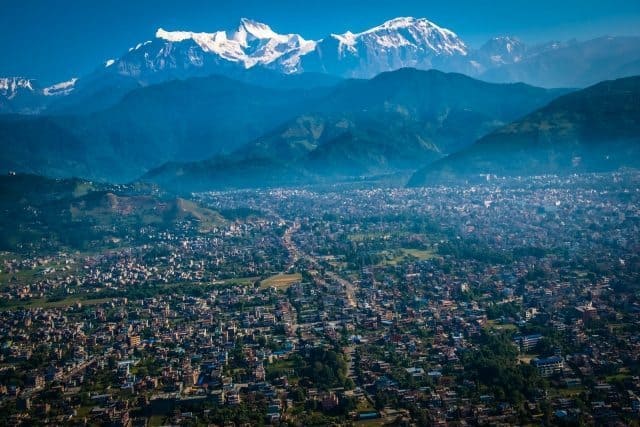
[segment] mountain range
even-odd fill
[[[349,79],[332,86],[318,86],[307,89],[268,88],[216,76],[178,80],[137,89],[128,94],[115,106],[90,115],[40,116],[0,116],[0,168],[57,177],[78,176],[114,182],[128,182],[167,162],[190,162],[215,157],[216,165],[221,161],[234,163],[268,159],[286,163],[297,171],[303,170],[313,175],[354,176],[391,172],[397,169],[416,169],[423,164],[467,146],[483,135],[545,104],[566,90],[541,89],[522,84],[494,84],[482,82],[460,74],[404,69],[382,74],[370,80]],[[234,167],[238,174],[244,174],[242,168]],[[228,182],[233,174],[225,174]],[[300,76],[288,76],[296,81]]]
[[[482,82],[460,74],[409,69],[380,74],[371,80],[349,80],[340,84],[325,98],[315,103],[313,111],[298,116],[225,156],[216,156],[208,160],[188,163],[172,162],[149,172],[142,179],[180,190],[273,185],[285,185],[355,179],[412,170],[471,144],[478,138],[548,102],[566,91],[541,89],[522,84],[494,84]]]
[[[606,37],[580,42],[551,42],[529,47],[516,38],[504,36],[492,38],[478,49],[472,49],[454,32],[423,18],[402,17],[393,19],[373,28],[355,33],[330,34],[319,40],[308,40],[297,34],[279,34],[265,24],[243,18],[235,29],[203,33],[158,29],[151,39],[136,44],[117,58],[107,60],[88,75],[46,87],[40,87],[35,80],[15,77],[0,79],[0,113],[39,114],[90,113],[110,107],[136,88],[169,81],[216,74],[260,85],[268,80],[246,70],[269,70],[279,74],[320,73],[341,78],[371,78],[380,73],[407,67],[464,73],[470,76],[497,83],[520,82],[543,87],[584,87],[602,80],[640,74],[640,37]]]
[[[265,24],[243,19],[235,30],[210,33],[158,30],[154,39],[136,45],[117,59],[108,60],[90,75],[45,87],[30,79],[0,78],[0,110],[10,114],[0,114],[0,169],[59,178],[79,177],[104,182],[148,182],[179,191],[326,183],[342,181],[385,179],[412,176],[409,185],[428,185],[449,180],[469,180],[481,176],[580,172],[638,166],[639,77],[623,77],[640,73],[640,37],[604,37],[587,41],[553,42],[530,47],[513,37],[495,37],[476,50],[468,47],[456,34],[425,19],[397,18],[360,33],[332,34],[320,40],[307,40],[296,34],[278,34]],[[537,87],[518,81],[535,81]]]
[[[0,115],[0,168],[59,177],[79,176],[93,179],[119,182],[128,181],[165,162],[196,160],[231,151],[270,130],[276,125],[306,110],[330,90],[324,87],[313,89],[273,89],[241,82],[214,75],[214,76],[172,81],[133,90],[115,105],[104,110],[86,115],[29,116],[21,115]]]
[[[605,81],[585,89],[561,96],[547,105],[483,137],[470,146],[424,167],[413,175],[409,182],[409,187],[483,179],[493,175],[506,176],[536,175],[610,171],[623,167],[640,168],[640,75],[611,81]]]

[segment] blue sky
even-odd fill
[[[492,0],[441,0],[437,1],[423,0],[341,0],[306,1],[302,0],[231,0],[225,1],[181,0],[26,0],[16,1],[0,0],[0,45],[4,48],[0,60],[0,76],[19,75],[50,83],[85,74],[107,59],[118,56],[138,42],[150,39],[159,26],[169,30],[186,29],[196,31],[210,31],[235,28],[240,17],[246,17],[267,23],[276,31],[286,33],[299,33],[307,38],[318,39],[331,32],[360,31],[397,16],[425,17],[438,24],[454,31],[474,48],[491,36],[507,34],[517,36],[529,43],[558,39],[584,39],[604,35],[640,35],[640,0]]]

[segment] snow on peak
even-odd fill
[[[386,21],[382,24],[378,26],[368,30],[365,32],[373,32],[382,29],[396,29],[409,27],[419,25],[425,25],[440,28],[425,18],[403,17],[398,17],[390,20]]]
[[[458,38],[454,32],[448,29],[439,26],[425,18],[401,17],[389,20],[378,26],[365,31],[362,33],[373,33],[381,31],[395,30],[399,30],[411,28],[417,28],[423,30],[429,29],[432,31]]]
[[[195,33],[191,32],[181,31],[167,31],[160,27],[156,32],[155,37],[161,39],[172,42],[179,42],[193,38]]]
[[[332,34],[331,36],[339,41],[339,49],[342,53],[345,49],[355,52],[358,42],[384,49],[395,49],[403,47],[411,47],[419,50],[430,51],[436,54],[457,55],[455,54],[465,55],[469,52],[463,41],[452,31],[438,26],[425,18],[399,17],[387,21],[380,25],[356,34],[349,32],[342,34]]]
[[[250,68],[258,64],[268,65],[282,58],[286,71],[292,72],[296,71],[300,56],[309,52],[315,48],[315,42],[306,40],[297,34],[278,34],[267,25],[247,18],[242,18],[236,30],[232,31],[218,31],[213,33],[180,31],[167,31],[161,28],[156,31],[156,38],[173,43],[178,43],[190,40],[194,41],[204,52],[217,54],[224,59],[242,64],[246,68]]]
[[[505,49],[510,52],[516,49],[525,46],[518,38],[510,36],[497,36],[489,40],[485,45],[490,46],[497,47],[501,47]]]
[[[234,63],[245,68],[263,66],[288,74],[302,71],[319,70],[327,71],[327,66],[340,68],[339,64],[325,65],[327,49],[334,49],[337,41],[338,58],[359,58],[367,64],[362,67],[362,75],[374,75],[379,72],[404,67],[431,68],[451,57],[468,55],[468,49],[464,42],[453,32],[424,18],[400,17],[386,21],[382,24],[359,33],[348,31],[342,34],[331,34],[327,40],[306,40],[299,34],[280,34],[266,24],[243,17],[234,29],[210,32],[170,31],[160,28],[156,31],[156,42],[147,47],[145,44],[135,46],[130,51],[131,64],[127,65],[128,57],[118,60],[120,73],[144,73],[146,69],[153,72],[168,68],[208,67],[207,55],[217,57],[210,65],[218,64],[218,59]],[[323,48],[317,49],[319,42]]]
[[[241,18],[238,29],[229,37],[245,45],[251,40],[254,39],[260,40],[271,39],[277,40],[282,42],[286,41],[288,36],[276,34],[268,25],[246,18]]]
[[[43,89],[44,96],[50,96],[67,95],[73,91],[75,87],[75,83],[77,82],[78,78],[72,78],[72,79],[52,85]]]
[[[523,58],[526,52],[527,48],[519,39],[511,36],[499,36],[491,38],[478,51],[488,57],[493,64],[504,64],[518,62]]]
[[[506,42],[521,43],[521,41],[517,37],[506,35],[502,36],[496,36],[491,39],[493,41],[502,42]]]
[[[20,77],[6,77],[4,78],[0,78],[0,95],[10,99],[14,98],[21,90],[27,90],[33,92],[34,90],[33,80]]]

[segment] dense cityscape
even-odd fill
[[[0,248],[0,427],[254,427],[377,427],[640,426],[640,0],[540,0],[532,2],[326,0],[322,1],[112,0],[105,2],[32,0],[3,2],[0,14]]]
[[[196,218],[184,219],[168,230],[148,223],[107,243],[97,238],[80,251],[42,242],[0,255],[0,425],[360,425],[637,425],[640,418],[640,293],[640,173],[631,170],[614,173],[508,178],[489,177],[481,184],[410,189],[378,188],[363,183],[318,187],[208,192],[192,194],[193,201],[225,217],[205,230]]]

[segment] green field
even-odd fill
[[[237,278],[230,279],[227,279],[218,281],[214,281],[213,284],[228,285],[253,285],[258,279],[259,281],[259,277],[255,276],[251,277]]]
[[[293,284],[302,280],[302,276],[300,273],[288,274],[282,274],[282,273],[270,277],[261,281],[261,288],[275,287],[280,290],[285,290]]]
[[[347,236],[348,239],[353,242],[361,242],[367,240],[372,240],[382,237],[378,234],[372,233],[355,233]]]
[[[488,320],[484,326],[483,325],[483,329],[488,330],[508,331],[516,331],[518,327],[514,324],[500,324],[495,322],[497,321],[493,320]]]
[[[111,298],[87,299],[80,296],[74,296],[55,301],[49,301],[45,298],[32,299],[25,301],[20,300],[8,301],[5,306],[0,307],[0,311],[5,311],[15,309],[21,307],[28,309],[33,308],[56,308],[72,306],[77,303],[80,303],[84,306],[90,306],[97,305],[111,301]]]
[[[396,251],[385,251],[382,253],[385,258],[380,264],[383,265],[396,265],[401,263],[407,261],[414,259],[421,260],[426,260],[435,258],[437,256],[435,252],[431,250],[422,250],[414,249],[402,248]]]

